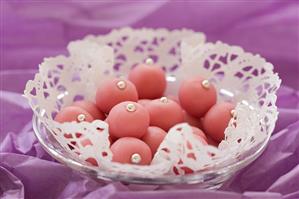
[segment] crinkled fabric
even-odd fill
[[[158,1],[154,3],[138,1],[102,2],[90,2],[78,1],[74,2],[38,1],[1,1],[1,51],[1,73],[0,98],[1,102],[0,141],[0,198],[62,198],[138,199],[177,198],[195,199],[206,198],[253,199],[263,198],[276,199],[290,199],[299,198],[299,59],[299,30],[299,11],[298,1],[233,1],[229,2],[219,1],[180,2]],[[268,146],[264,152],[258,159],[238,173],[219,190],[201,190],[195,185],[157,186],[126,185],[118,182],[111,183],[97,182],[87,178],[58,163],[45,152],[34,136],[31,122],[32,112],[25,99],[21,96],[27,80],[32,79],[43,57],[52,56],[66,52],[66,46],[69,41],[82,38],[87,34],[108,33],[111,29],[124,26],[141,27],[191,28],[206,33],[209,41],[221,40],[227,43],[241,45],[246,50],[254,53],[258,53],[274,64],[275,70],[279,73],[284,85],[279,90],[277,103],[280,113],[275,129]]]

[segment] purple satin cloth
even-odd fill
[[[228,2],[220,1],[181,2],[159,1],[155,3],[137,1],[119,2],[89,2],[79,1],[70,3],[53,1],[1,1],[1,33],[1,73],[0,98],[1,102],[0,141],[0,198],[75,198],[130,199],[141,198],[146,199],[167,198],[171,199],[182,198],[192,199],[209,198],[252,199],[265,198],[278,199],[282,198],[287,199],[299,198],[299,60],[299,6],[298,1],[232,1]],[[274,64],[275,69],[283,80],[283,86],[279,90],[277,104],[280,112],[276,127],[266,150],[257,160],[238,173],[218,191],[199,190],[196,185],[162,186],[155,186],[125,185],[119,182],[109,183],[99,183],[82,176],[77,173],[53,160],[41,147],[34,136],[31,123],[32,112],[26,101],[21,95],[27,80],[32,79],[43,57],[52,56],[66,52],[66,46],[69,41],[82,38],[87,34],[95,34],[106,33],[112,29],[123,26],[142,27],[190,28],[206,33],[209,41],[221,40],[233,44],[241,45],[246,50],[254,53],[258,53]]]

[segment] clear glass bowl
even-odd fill
[[[259,157],[266,147],[270,137],[270,135],[261,143],[249,151],[241,154],[237,159],[221,165],[216,165],[212,168],[211,168],[182,176],[176,176],[172,175],[166,176],[162,176],[158,178],[142,177],[131,176],[126,174],[122,174],[115,172],[108,171],[95,167],[91,167],[72,156],[56,141],[52,135],[41,122],[35,114],[33,117],[33,129],[38,140],[46,151],[55,159],[65,165],[85,175],[97,180],[103,181],[120,181],[128,183],[143,184],[160,185],[183,184],[197,184],[199,188],[208,189],[216,189],[222,186],[222,184],[235,174],[235,173],[249,164]]]
[[[205,36],[201,33],[194,35],[194,31],[176,30],[170,32],[164,29],[155,30],[149,29],[134,30],[129,28],[124,28],[103,36],[88,36],[84,40],[70,43],[68,47],[70,57],[59,56],[54,58],[46,59],[41,65],[39,73],[35,77],[33,81],[28,82],[25,92],[33,111],[40,116],[33,115],[33,125],[36,136],[45,150],[58,161],[79,172],[98,180],[112,180],[130,183],[162,185],[177,184],[198,184],[199,188],[213,189],[218,188],[238,171],[254,161],[264,150],[269,140],[277,115],[275,104],[276,98],[275,93],[280,84],[279,76],[273,73],[273,66],[260,56],[245,52],[241,47],[231,46],[218,42],[214,44],[208,42],[203,46]],[[253,121],[262,128],[248,128],[252,123],[245,125],[237,125],[236,132],[242,132],[236,137],[241,137],[250,131],[250,136],[256,131],[268,136],[256,140],[254,136],[250,139],[259,144],[249,145],[240,145],[242,149],[239,154],[228,155],[219,157],[219,161],[211,162],[208,167],[194,173],[182,176],[166,175],[159,177],[143,177],[137,176],[136,170],[131,169],[130,174],[122,172],[111,171],[98,167],[90,166],[67,151],[56,141],[52,134],[38,118],[44,117],[53,118],[52,111],[60,110],[59,106],[64,106],[73,102],[76,97],[95,99],[89,91],[95,91],[99,81],[110,75],[117,76],[125,76],[136,63],[142,63],[150,57],[157,63],[165,68],[168,83],[165,97],[174,93],[178,90],[180,80],[199,74],[203,75],[214,83],[219,92],[219,101],[245,102],[254,109],[255,105],[263,108],[261,118],[250,115]],[[245,119],[248,115],[243,111],[239,118]],[[228,135],[228,140],[240,142],[234,137]],[[113,48],[111,48],[100,46],[105,44]],[[180,45],[184,38],[184,47]]]

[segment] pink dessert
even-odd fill
[[[219,143],[214,140],[209,136],[207,136],[207,142],[208,144],[213,146],[218,147]]]
[[[196,127],[200,129],[203,129],[202,120],[202,118],[196,118],[192,116],[185,111],[183,111],[184,117],[184,121],[188,123],[190,125]]]
[[[166,80],[164,71],[158,66],[157,65],[145,64],[140,64],[130,71],[128,79],[132,82],[133,82],[136,87],[140,99],[153,99],[158,98],[162,96],[166,88]]]
[[[73,103],[73,106],[76,106],[81,108],[85,110],[93,116],[93,118],[103,120],[106,118],[105,114],[100,111],[97,107],[96,104],[92,103],[91,101],[81,100],[82,101],[77,101]]]
[[[179,104],[180,105],[179,99],[178,96],[174,95],[168,95],[167,98],[172,100]]]
[[[151,163],[152,157],[152,153],[150,148],[147,144],[140,140],[136,138],[128,137],[123,137],[114,142],[111,147],[111,150],[113,154],[112,161],[122,163],[133,164],[144,165],[148,165]]]
[[[173,126],[184,121],[182,108],[175,102],[165,97],[162,97],[162,98],[154,100],[151,101],[146,107],[150,115],[150,125],[159,127],[166,131],[167,131]]]
[[[116,138],[111,135],[110,134],[108,138],[109,140],[111,146],[117,139],[118,138]]]
[[[147,130],[146,134],[141,138],[150,148],[153,155],[155,154],[158,148],[164,139],[167,134],[164,130],[158,127],[152,126],[150,126]]]
[[[151,100],[147,99],[142,99],[138,100],[138,103],[145,107]]]
[[[60,123],[69,122],[74,122],[72,121],[81,122],[85,121],[87,122],[91,122],[94,120],[93,116],[83,109],[79,107],[75,106],[68,106],[59,111],[55,117],[54,120]]]
[[[218,142],[219,142],[224,139],[224,132],[229,122],[233,115],[233,110],[235,106],[233,104],[226,102],[220,102],[222,103],[218,103],[211,108],[206,114],[203,120],[203,124],[205,132],[213,139]]]
[[[179,98],[181,106],[191,115],[198,118],[202,117],[216,102],[217,98],[216,90],[214,86],[207,80],[201,77],[196,77],[184,81],[181,85],[179,91]]]
[[[103,112],[108,114],[112,107],[121,102],[126,101],[132,101],[137,102],[138,98],[138,94],[136,88],[132,82],[123,79],[117,78],[116,79],[112,79],[108,80],[101,85],[97,90],[96,97],[96,103],[97,107]]]
[[[148,111],[141,105],[135,102],[134,102],[126,101],[128,102],[123,102],[113,107],[110,112],[108,116],[109,131],[112,136],[117,138],[126,137],[132,137],[141,138],[146,132],[150,122],[150,117]]]

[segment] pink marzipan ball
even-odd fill
[[[117,138],[126,137],[133,137],[140,138],[146,133],[148,126],[149,128],[150,119],[148,111],[141,105],[135,102],[127,101],[128,102],[123,102],[113,107],[110,112],[107,120],[109,125],[109,129],[110,135],[111,135]]]
[[[157,98],[162,97],[167,85],[164,71],[158,66],[154,65],[140,64],[131,70],[129,74],[128,78],[136,87],[140,99],[153,99]]]
[[[213,85],[203,78],[198,76],[198,77],[188,79],[182,82],[182,83],[179,90],[179,98],[182,108],[186,110],[186,112],[195,117],[199,118],[203,116],[216,102],[217,100],[217,96],[215,87]]]
[[[180,105],[179,99],[178,96],[174,95],[168,95],[167,98],[172,100],[176,102],[176,103]]]
[[[184,117],[184,121],[188,123],[190,125],[196,127],[200,129],[203,129],[202,120],[202,118],[196,118],[190,115],[185,111],[183,111]]]
[[[207,142],[208,144],[213,146],[218,147],[219,143],[220,142],[217,142],[210,137],[211,136],[207,136]]]
[[[96,104],[90,101],[84,100],[80,100],[82,101],[77,101],[73,103],[73,106],[76,106],[81,108],[85,110],[89,113],[96,119],[104,120],[106,118],[105,114],[100,111],[96,105]]]
[[[153,155],[154,155],[162,142],[167,134],[164,130],[158,127],[152,126],[150,126],[147,130],[146,134],[141,138],[151,149]]]
[[[96,98],[96,103],[97,107],[103,112],[108,114],[112,107],[121,102],[126,101],[132,101],[137,102],[138,98],[138,94],[136,88],[133,83],[127,80],[126,80],[118,78],[114,79],[110,79],[106,81],[97,89]]]
[[[112,161],[122,163],[133,164],[144,165],[148,165],[151,163],[152,159],[152,153],[150,148],[147,144],[140,140],[136,138],[130,137],[123,137],[114,142],[111,147],[111,150],[113,154]]]
[[[148,105],[151,100],[147,99],[142,99],[138,100],[138,103],[145,107],[146,106]]]
[[[60,123],[76,121],[76,122],[80,122],[84,121],[88,122],[92,122],[94,119],[91,114],[90,114],[86,111],[83,109],[79,107],[73,106],[68,106],[59,111],[55,117],[54,120]]]
[[[150,115],[150,125],[159,127],[166,131],[167,131],[173,126],[184,121],[183,112],[182,108],[175,102],[165,97],[162,97],[162,98],[154,100],[151,101],[146,107]]]
[[[229,122],[232,117],[232,113],[230,112],[236,107],[232,104],[227,102],[220,102],[222,103],[218,103],[211,108],[206,114],[203,120],[203,124],[205,132],[213,139],[218,142],[219,142],[224,139],[224,132]]]

